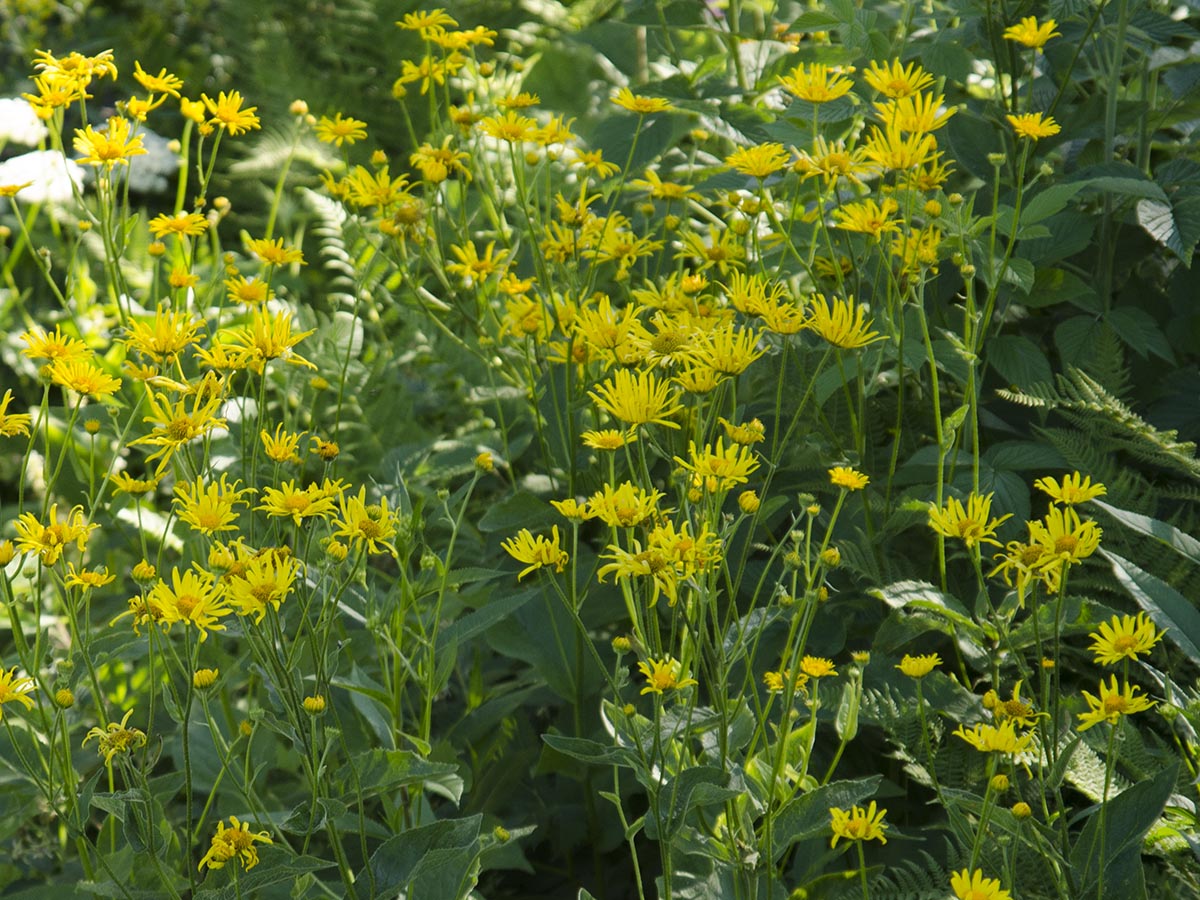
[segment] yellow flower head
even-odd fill
[[[631,482],[625,481],[614,487],[606,483],[601,490],[594,493],[588,502],[589,513],[611,527],[616,528],[626,528],[635,526],[659,515],[658,502],[664,495],[656,490],[647,491]]]
[[[298,527],[304,519],[316,517],[330,517],[335,511],[334,505],[337,498],[314,482],[304,489],[296,488],[296,481],[285,481],[279,488],[267,487],[262,490],[263,503],[254,508],[274,517],[290,517]]]
[[[855,304],[852,296],[842,299],[827,300],[822,294],[814,294],[810,297],[807,327],[831,345],[843,349],[858,349],[883,338],[876,332],[870,330],[873,321],[866,318],[863,306]]]
[[[1127,716],[1150,708],[1156,704],[1143,695],[1137,694],[1138,688],[1126,682],[1118,687],[1117,677],[1113,674],[1108,685],[1101,681],[1099,685],[1099,698],[1083,690],[1082,695],[1090,708],[1087,712],[1078,714],[1079,721],[1078,730],[1083,731],[1105,721],[1115,726],[1122,716]]]
[[[1023,17],[1018,24],[1005,29],[1003,35],[1005,39],[1014,41],[1028,48],[1039,50],[1053,37],[1061,36],[1060,32],[1055,31],[1057,23],[1052,17],[1039,25],[1035,16]]]
[[[227,482],[228,474],[222,473],[220,480],[206,484],[202,476],[191,482],[176,482],[174,489],[174,500],[179,518],[190,525],[193,530],[208,535],[223,531],[237,530],[237,505],[249,505],[243,497],[254,492],[251,488],[239,489],[240,481]]]
[[[668,381],[660,378],[653,371],[633,371],[621,369],[588,393],[599,408],[620,421],[634,427],[653,423],[677,429],[681,426],[676,423],[669,418],[683,409]]]
[[[929,526],[945,537],[962,539],[967,547],[973,548],[982,542],[1000,546],[1000,542],[993,537],[997,528],[1012,515],[1007,514],[999,518],[990,518],[993,493],[982,496],[972,492],[968,497],[966,506],[955,497],[948,498],[945,506],[940,509],[931,503],[929,510]]]
[[[647,680],[647,684],[641,689],[641,694],[653,693],[661,695],[668,690],[678,690],[699,684],[695,679],[688,677],[681,677],[681,663],[669,656],[657,660],[651,658],[648,662],[638,661],[638,668]]]
[[[143,70],[140,61],[134,61],[134,77],[144,89],[153,94],[158,93],[178,98],[180,96],[179,89],[183,87],[183,81],[174,75],[167,72],[165,68],[160,69],[158,75],[151,75]]]
[[[31,414],[23,413],[10,413],[6,410],[13,399],[12,389],[7,389],[0,401],[0,437],[11,437],[21,435],[30,435]]]
[[[1094,553],[1099,546],[1103,530],[1092,520],[1082,520],[1073,507],[1051,506],[1043,519],[1029,523],[1030,542],[1041,546],[1042,555],[1037,565],[1041,571],[1059,570],[1066,565],[1077,564]]]
[[[1101,623],[1098,631],[1088,635],[1093,641],[1091,647],[1096,663],[1102,665],[1114,665],[1123,660],[1136,660],[1140,654],[1149,654],[1165,633],[1157,629],[1145,612],[1140,612],[1135,616],[1128,615],[1120,616],[1114,615],[1110,621]]]
[[[614,429],[603,429],[586,431],[581,434],[581,439],[584,445],[597,450],[614,451],[637,440],[636,431],[632,429],[625,431]]]
[[[689,458],[685,460],[675,456],[675,461],[691,474],[692,486],[710,493],[722,492],[748,481],[748,475],[760,467],[754,453],[748,446],[732,443],[726,448],[722,437],[718,439],[715,445],[708,444],[699,450],[694,442],[689,442]]]
[[[387,498],[382,496],[378,504],[366,504],[366,489],[364,485],[355,497],[338,496],[341,518],[334,521],[335,536],[348,538],[358,547],[364,547],[368,553],[375,554],[387,552],[395,557],[397,551],[390,539],[396,536],[399,523],[396,513],[388,508]]]
[[[119,164],[127,166],[130,157],[147,153],[142,143],[142,135],[131,135],[131,122],[123,117],[111,117],[103,131],[96,131],[90,124],[84,129],[75,129],[74,149],[81,155],[78,162],[111,170],[113,166]]]
[[[248,823],[240,822],[235,816],[231,816],[229,829],[223,822],[218,822],[217,832],[211,840],[210,848],[199,863],[199,869],[217,869],[234,860],[240,860],[247,871],[259,863],[259,859],[255,843],[273,844],[272,840],[267,832],[250,832]]]
[[[995,752],[1015,755],[1028,751],[1033,739],[1033,732],[1029,731],[1022,734],[1016,732],[1017,723],[1016,719],[1008,719],[997,725],[978,723],[969,730],[960,725],[953,733],[981,752]]]
[[[883,234],[900,229],[900,222],[891,216],[897,211],[895,201],[889,198],[880,203],[870,198],[859,202],[846,203],[834,210],[833,215],[837,227],[844,230],[862,233],[878,239]],[[880,152],[880,156],[887,155],[891,163],[901,162],[890,154],[894,147]],[[888,168],[908,168],[903,165],[889,165]]]
[[[279,422],[273,435],[264,429],[259,434],[267,456],[272,461],[280,463],[291,462],[296,463],[301,461],[298,452],[299,442],[308,432],[293,433],[285,431],[283,424]]]
[[[830,847],[835,847],[840,839],[855,841],[877,840],[886,845],[887,840],[884,832],[888,826],[882,821],[887,810],[877,809],[876,801],[872,801],[866,809],[854,805],[849,811],[836,807],[830,807],[832,838]]]
[[[36,682],[31,677],[16,677],[17,668],[15,666],[7,670],[0,669],[0,718],[3,717],[3,705],[10,702],[19,702],[28,709],[33,707],[34,703],[33,699],[28,695],[36,689]]]
[[[851,467],[843,466],[836,466],[828,470],[831,484],[848,491],[855,491],[863,489],[869,482],[869,477]]]
[[[1052,116],[1044,116],[1040,113],[1028,113],[1019,115],[1007,115],[1006,118],[1018,136],[1036,141],[1036,140],[1058,134],[1062,129]]]
[[[790,155],[781,143],[769,142],[764,144],[739,149],[725,158],[725,164],[741,174],[760,179],[764,179],[786,167],[790,159]]]
[[[894,99],[911,95],[933,83],[933,77],[915,62],[909,62],[906,67],[897,59],[887,63],[871,62],[862,75],[867,84],[886,97]]]
[[[851,90],[853,83],[846,75],[854,71],[852,67],[839,69],[818,63],[797,65],[784,76],[779,76],[779,83],[788,91],[799,99],[812,103],[825,103],[843,96]]]
[[[103,587],[115,581],[115,576],[108,572],[107,567],[91,570],[84,568],[76,570],[73,563],[68,563],[66,576],[64,582],[67,587],[78,587],[85,592],[98,587]]]
[[[177,237],[188,236],[196,236],[204,233],[208,226],[207,220],[202,214],[194,212],[181,212],[174,215],[163,213],[150,220],[148,227],[155,237],[161,238],[174,233]]]
[[[91,358],[91,351],[82,340],[62,334],[60,325],[56,325],[53,332],[31,331],[23,333],[19,338],[26,344],[21,354],[31,359],[44,359],[51,363],[61,360],[79,360]]]
[[[906,676],[914,678],[922,678],[929,674],[943,662],[937,653],[914,656],[906,654],[896,667]]]
[[[553,525],[550,538],[540,535],[535,536],[527,529],[521,529],[516,536],[503,541],[501,545],[502,549],[519,562],[526,564],[526,568],[519,573],[518,580],[522,579],[529,573],[546,566],[553,566],[556,572],[562,572],[569,560],[569,555],[561,548],[558,526]]]
[[[247,246],[249,251],[256,255],[264,264],[272,266],[299,265],[306,265],[303,254],[301,250],[284,246],[283,238],[279,238],[272,241],[265,238],[249,240]]]
[[[205,323],[203,319],[190,317],[186,312],[169,310],[160,304],[152,321],[136,320],[131,323],[125,342],[127,347],[151,359],[155,364],[170,363],[185,349],[197,341],[197,333]]]
[[[316,135],[320,141],[341,147],[345,144],[353,144],[367,136],[366,123],[351,117],[343,117],[342,113],[337,112],[332,120],[324,115],[318,121],[315,128]]]
[[[91,532],[100,526],[85,524],[82,505],[72,508],[60,522],[57,513],[57,504],[51,504],[48,515],[48,524],[42,524],[34,513],[23,513],[15,524],[17,534],[16,549],[21,552],[37,554],[44,565],[53,565],[59,561],[64,551],[73,542],[81,553],[85,549]]]
[[[982,871],[964,869],[951,875],[951,886],[957,900],[1011,900],[1011,894],[1006,890],[1001,889],[999,880],[985,878]],[[1028,809],[1027,804],[1017,804],[1024,806]]]
[[[1090,476],[1084,476],[1076,472],[1065,476],[1060,484],[1055,478],[1047,476],[1034,481],[1034,486],[1052,497],[1055,501],[1071,506],[1089,501],[1107,493],[1105,485],[1098,483],[1092,485]]]
[[[160,579],[152,588],[146,598],[146,604],[156,619],[168,627],[177,622],[195,627],[200,633],[201,642],[206,641],[209,631],[223,631],[226,626],[219,621],[234,611],[225,603],[223,586],[217,582],[214,576],[198,566],[181,573],[177,567],[172,567],[171,585]]]
[[[803,673],[812,678],[816,678],[836,676],[837,672],[834,664],[830,659],[812,656],[804,656],[800,663],[800,668]]]
[[[253,616],[255,625],[261,624],[269,605],[277,612],[291,591],[300,568],[300,562],[285,549],[272,548],[256,554],[237,566],[225,579],[227,601],[241,617]]]
[[[239,91],[225,92],[221,91],[215,101],[205,94],[201,94],[201,99],[211,116],[208,122],[209,126],[218,127],[234,136],[260,127],[259,117],[255,114],[257,107],[242,108],[243,99]]]
[[[98,740],[98,753],[105,757],[105,765],[111,765],[113,757],[119,753],[127,753],[146,744],[146,734],[139,729],[127,727],[127,723],[133,712],[132,708],[125,713],[120,723],[108,723],[106,728],[94,727],[88,732],[83,741],[83,746],[93,739]]]
[[[597,578],[602,583],[610,573],[618,579],[645,578],[650,579],[651,594],[648,605],[653,608],[661,594],[666,594],[670,606],[674,607],[678,597],[677,589],[681,576],[680,569],[663,549],[652,544],[643,549],[642,543],[636,539],[630,539],[628,550],[612,543],[608,547],[609,553],[601,554],[602,559],[613,560],[597,570]]]
[[[611,98],[611,102],[624,109],[642,115],[668,111],[674,108],[670,102],[666,99],[633,94],[629,88],[621,88],[615,96]]]

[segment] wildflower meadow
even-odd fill
[[[3,897],[685,900],[1124,900],[1200,897],[1200,458],[1200,278],[1200,6],[1189,0],[521,0],[170,3],[26,0],[0,8],[0,873]]]

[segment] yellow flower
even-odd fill
[[[253,488],[239,489],[240,481],[227,482],[228,474],[222,473],[220,480],[206,485],[202,476],[191,482],[177,482],[174,487],[174,503],[178,505],[177,513],[180,519],[202,534],[211,535],[220,531],[237,530],[237,513],[233,508],[238,504],[247,505],[244,495],[253,493]]]
[[[273,435],[264,429],[259,433],[268,459],[279,463],[292,462],[299,462],[298,447],[300,441],[307,432],[293,433],[284,431],[284,427],[281,422],[277,426]]]
[[[1064,566],[1078,563],[1090,556],[1098,549],[1103,530],[1092,520],[1083,521],[1072,507],[1062,508],[1052,505],[1043,519],[1029,523],[1030,541],[1042,547],[1042,555],[1037,565],[1041,571],[1060,570]]]
[[[151,433],[131,442],[130,446],[144,444],[160,448],[147,457],[147,462],[162,457],[157,473],[162,474],[176,450],[193,440],[225,425],[227,420],[213,415],[223,402],[223,398],[219,392],[197,392],[190,395],[190,410],[187,396],[173,402],[166,394],[148,391],[148,404],[152,414],[144,417],[143,421],[155,423]]]
[[[1107,493],[1106,486],[1100,483],[1092,484],[1090,476],[1083,476],[1077,472],[1064,476],[1060,484],[1055,478],[1047,476],[1034,481],[1034,486],[1049,495],[1057,502],[1070,506],[1084,503]]]
[[[288,311],[271,312],[262,305],[252,310],[249,325],[235,330],[230,336],[230,343],[243,362],[256,372],[261,372],[266,363],[275,359],[282,359],[288,363],[315,369],[316,365],[293,351],[293,347],[305,338],[314,333],[315,328],[297,333],[292,331],[292,313]]]
[[[193,687],[197,690],[206,690],[214,685],[219,676],[219,670],[211,668],[202,668],[197,670],[193,674]]]
[[[597,569],[597,577],[600,582],[604,581],[607,575],[612,574],[618,579],[645,577],[651,579],[652,592],[648,605],[653,609],[661,593],[666,595],[670,606],[674,607],[678,597],[677,589],[680,573],[668,555],[660,547],[650,546],[643,550],[641,542],[630,538],[630,546],[628,550],[612,543],[608,547],[609,553],[601,554],[601,558],[613,561]]]
[[[918,93],[885,102],[875,102],[875,107],[880,116],[889,127],[893,127],[900,132],[924,134],[941,128],[957,111],[953,108],[943,108],[944,95]],[[931,148],[920,154],[920,161],[914,164],[919,166],[928,155]],[[906,166],[886,166],[890,168],[912,168],[911,164]]]
[[[52,565],[58,562],[66,548],[73,542],[81,553],[86,547],[90,534],[100,526],[84,524],[83,506],[74,506],[60,523],[57,514],[57,504],[52,504],[48,513],[49,524],[43,525],[33,513],[23,513],[14,525],[17,533],[16,549],[23,553],[36,553],[43,564]]]
[[[762,679],[769,693],[782,693],[790,680],[794,693],[802,690],[806,685],[809,679],[808,675],[799,673],[792,677],[788,669],[783,669],[776,671],[766,671]]]
[[[319,516],[325,517],[333,514],[335,497],[330,495],[315,483],[302,490],[297,489],[294,481],[286,481],[279,488],[269,487],[264,488],[262,494],[263,503],[254,508],[275,517],[290,517],[297,526],[301,525],[303,519]]]
[[[614,488],[605,482],[603,489],[594,493],[588,502],[589,514],[613,528],[630,528],[659,515],[658,502],[664,495],[657,490],[647,491],[631,482],[625,481]]]
[[[1044,116],[1040,113],[1028,113],[1015,116],[1007,114],[1006,118],[1018,136],[1035,140],[1055,135],[1060,132],[1061,128],[1051,116]]]
[[[367,136],[366,123],[351,117],[343,117],[342,113],[337,112],[333,119],[321,115],[315,127],[315,132],[318,139],[325,143],[332,143],[339,147],[345,144],[353,144]]]
[[[82,340],[61,334],[61,325],[56,325],[53,332],[31,331],[23,333],[20,338],[26,345],[21,354],[32,359],[45,359],[52,363],[61,360],[84,359],[90,358],[91,352]]]
[[[867,84],[886,97],[895,99],[913,94],[933,83],[933,77],[915,62],[910,62],[904,67],[898,58],[888,63],[871,62],[862,74]]]
[[[972,492],[968,497],[966,506],[955,497],[948,498],[945,506],[940,509],[931,503],[929,509],[929,526],[945,537],[962,539],[968,548],[973,548],[982,542],[1000,546],[1000,542],[994,539],[995,530],[1012,515],[1007,514],[999,518],[990,518],[992,493],[982,496]]]
[[[832,836],[831,847],[835,847],[840,839],[855,841],[877,840],[885,845],[887,841],[884,832],[888,826],[883,821],[886,809],[877,809],[876,801],[872,801],[866,809],[854,805],[849,812],[835,806],[830,808]]]
[[[72,563],[68,563],[68,570],[64,582],[67,587],[78,587],[85,591],[98,587],[103,587],[115,581],[115,576],[110,574],[105,566],[96,570],[81,569],[77,571]]]
[[[914,656],[906,654],[896,667],[906,676],[914,678],[922,678],[931,673],[934,669],[943,663],[938,653]]]
[[[765,427],[761,420],[756,418],[747,423],[735,424],[721,417],[717,420],[722,426],[727,437],[736,444],[749,446],[765,440]]]
[[[225,280],[224,285],[227,290],[228,299],[232,303],[253,306],[263,304],[274,295],[266,281],[256,278],[247,279],[244,275],[239,276]]]
[[[259,859],[255,843],[273,844],[272,840],[267,832],[251,832],[247,823],[240,822],[236,816],[230,816],[230,828],[225,827],[224,822],[218,822],[217,832],[211,840],[210,848],[199,863],[199,869],[203,870],[206,866],[211,869],[221,868],[228,862],[239,859],[247,871],[259,863]]]
[[[444,181],[453,173],[460,173],[469,180],[470,176],[463,162],[469,159],[469,155],[465,152],[453,150],[450,146],[452,136],[447,135],[438,149],[426,142],[418,150],[410,155],[410,164],[420,170],[424,179],[435,184]]]
[[[551,504],[559,513],[572,522],[582,522],[593,517],[586,504],[580,502],[574,498],[569,498],[562,500],[551,500]]]
[[[445,264],[446,273],[456,274],[473,284],[478,284],[504,266],[504,260],[495,256],[495,241],[489,242],[482,256],[480,256],[474,243],[469,240],[464,246],[452,245],[450,249],[459,262]]]
[[[508,110],[503,117],[490,116],[482,119],[479,123],[479,131],[488,136],[512,144],[534,140],[538,130],[536,119],[518,114],[512,110]]]
[[[982,871],[964,869],[951,875],[951,886],[956,898],[960,900],[1012,900],[1009,892],[1000,888],[1000,880],[985,878]]]
[[[125,714],[120,723],[108,723],[105,728],[93,727],[87,734],[82,743],[83,747],[93,739],[98,739],[98,753],[105,757],[105,765],[111,765],[113,757],[119,753],[127,753],[146,744],[146,734],[139,729],[127,727],[127,723],[134,711],[131,707]]]
[[[879,238],[882,234],[899,229],[899,222],[891,217],[896,210],[895,202],[886,198],[881,205],[872,198],[863,201],[845,204],[834,210],[833,216],[837,221],[835,226],[845,230],[862,233]]]
[[[97,132],[90,124],[84,129],[75,129],[74,149],[80,154],[78,162],[94,166],[102,166],[110,171],[115,164],[128,165],[129,157],[148,153],[142,143],[142,135],[130,135],[131,125],[129,120],[122,117],[111,117],[103,131]]]
[[[285,549],[271,548],[255,555],[234,569],[224,580],[227,601],[242,617],[255,616],[255,626],[262,623],[268,604],[277,612],[292,589],[300,567],[299,562]]]
[[[685,470],[692,473],[691,482],[692,486],[712,493],[726,491],[739,484],[748,482],[748,475],[760,466],[749,446],[732,443],[726,449],[723,438],[718,438],[716,445],[709,444],[698,450],[694,441],[689,442],[689,457],[686,461],[678,456],[673,459]]]
[[[1039,25],[1035,16],[1023,17],[1018,24],[1005,29],[1003,35],[1005,39],[1014,41],[1034,50],[1040,49],[1053,37],[1061,36],[1060,32],[1055,31],[1057,23],[1052,17]]]
[[[809,315],[806,326],[831,345],[844,349],[858,349],[883,338],[876,332],[870,330],[873,320],[867,320],[863,306],[855,304],[852,296],[844,299],[834,298],[831,302],[821,294],[812,294],[809,301]]]
[[[150,358],[157,364],[173,362],[182,351],[196,342],[196,334],[205,323],[202,319],[190,317],[186,312],[167,310],[160,304],[152,321],[137,320],[131,324],[125,342],[128,347]]]
[[[257,107],[242,108],[243,98],[238,91],[225,92],[221,91],[215,101],[204,94],[200,95],[211,116],[209,125],[221,128],[232,136],[261,127],[259,117],[255,114]]]
[[[1113,616],[1110,621],[1099,624],[1099,631],[1088,635],[1093,641],[1091,648],[1096,663],[1102,665],[1114,665],[1123,660],[1137,660],[1139,654],[1149,654],[1155,645],[1163,636],[1165,632],[1158,631],[1153,623],[1143,611],[1135,615]]]
[[[0,185],[0,198],[12,198],[23,189],[34,183],[31,180],[20,184],[10,184]]]
[[[1021,681],[1017,681],[1014,686],[1011,698],[1006,700],[1001,699],[994,691],[985,696],[984,708],[990,708],[996,720],[1002,722],[1011,720],[1015,725],[1022,727],[1032,727],[1035,723],[1035,711],[1033,705],[1026,702],[1020,697]]]
[[[812,678],[818,678],[838,675],[834,664],[830,659],[811,656],[804,656],[800,663],[801,671],[806,675]]]
[[[781,143],[769,142],[758,146],[740,148],[725,158],[725,164],[741,174],[757,178],[761,180],[781,170],[789,163],[790,155]]]
[[[819,63],[795,66],[787,75],[779,76],[780,84],[799,99],[818,104],[831,101],[843,96],[851,90],[853,83],[845,74],[853,72],[853,68],[836,69]]]
[[[318,695],[306,696],[301,703],[305,711],[310,715],[316,716],[324,712],[326,705],[326,701],[323,695],[317,694]]]
[[[284,246],[283,238],[278,238],[273,241],[263,238],[249,240],[247,246],[249,251],[258,256],[264,264],[274,266],[282,266],[295,264],[306,265],[303,254],[301,250]]]
[[[3,705],[10,702],[18,702],[22,704],[28,709],[33,707],[34,702],[28,695],[36,689],[36,682],[30,677],[16,677],[17,668],[15,666],[7,670],[0,669],[0,718],[3,718]]]
[[[625,424],[635,427],[651,423],[677,429],[681,426],[668,418],[683,410],[677,396],[671,389],[669,382],[648,371],[632,372],[626,369],[620,369],[589,393],[599,408]]]
[[[501,542],[502,549],[519,562],[526,564],[526,568],[519,573],[518,580],[523,579],[527,574],[545,566],[553,566],[556,572],[562,572],[569,560],[569,556],[560,546],[560,538],[557,525],[553,525],[550,538],[540,535],[535,536],[527,529],[521,529],[516,536]]]
[[[217,583],[212,574],[197,566],[182,573],[176,567],[172,567],[171,585],[160,579],[147,595],[146,604],[158,620],[169,628],[174,623],[179,622],[196,627],[199,631],[201,643],[206,640],[209,631],[226,630],[220,619],[231,614],[233,610],[225,604],[223,587]]]
[[[760,332],[746,328],[739,328],[730,321],[700,332],[693,337],[687,349],[688,362],[701,365],[724,375],[733,376],[741,374],[753,362],[765,353],[765,347],[759,347]]]
[[[436,8],[426,11],[421,11],[405,14],[402,20],[396,21],[396,25],[402,29],[420,32],[422,37],[433,31],[444,30],[447,26],[456,27],[459,23],[442,8]]]
[[[1016,720],[1009,719],[998,725],[979,723],[969,730],[961,725],[953,732],[980,752],[996,752],[1015,755],[1028,750],[1033,738],[1033,731],[1016,734]]]
[[[109,396],[121,387],[121,379],[113,377],[88,359],[61,359],[51,363],[49,373],[51,381],[67,389],[98,398]]]
[[[208,227],[207,219],[199,213],[193,212],[181,212],[175,215],[159,214],[147,224],[150,230],[157,238],[162,238],[169,234],[173,234],[177,236],[196,236],[202,234]]]
[[[678,690],[699,684],[695,679],[688,677],[681,677],[681,663],[669,656],[656,660],[652,658],[648,662],[638,661],[638,667],[640,671],[647,679],[647,683],[640,692],[643,695],[650,693],[662,695],[666,690]]]
[[[603,429],[586,431],[581,434],[581,439],[584,445],[596,450],[614,451],[637,440],[636,430],[632,429],[625,431],[614,429]]]
[[[1127,682],[1119,688],[1116,675],[1112,675],[1108,685],[1101,681],[1099,685],[1099,698],[1085,691],[1081,692],[1090,707],[1088,712],[1078,714],[1079,722],[1078,731],[1084,731],[1103,721],[1116,725],[1121,716],[1127,716],[1150,708],[1156,704],[1144,696],[1136,693],[1139,689]]]
[[[341,518],[334,521],[335,536],[352,539],[356,546],[365,548],[367,553],[378,554],[386,551],[395,557],[397,550],[390,540],[397,534],[398,519],[395,513],[389,510],[386,497],[381,497],[379,504],[367,504],[365,486],[360,488],[358,495],[347,498],[344,494],[338,497]]]
[[[8,413],[7,409],[13,398],[12,389],[7,389],[0,401],[0,436],[7,437],[30,434],[31,414],[17,413]]]
[[[180,97],[179,90],[183,85],[183,81],[174,75],[167,72],[165,68],[160,69],[158,75],[151,75],[144,71],[139,61],[134,62],[134,78],[151,94],[158,93],[170,95],[176,98]]]
[[[124,471],[111,475],[110,480],[116,490],[132,496],[139,496],[147,494],[155,490],[160,478],[136,479]]]
[[[624,109],[642,115],[668,111],[675,107],[666,99],[633,94],[629,88],[621,88],[615,96],[611,98],[611,102]]]
[[[917,130],[903,128],[900,114],[893,111],[884,128],[875,127],[862,147],[863,155],[882,169],[907,173],[936,159],[936,140],[933,135]],[[886,200],[877,207],[872,199],[861,203],[845,204],[841,210],[835,210],[835,218],[846,211],[852,212],[852,220],[839,224],[843,229],[867,233],[877,238],[884,232],[895,230],[900,225],[889,217],[895,210],[894,201]],[[938,123],[936,110],[925,117],[914,108],[904,114],[903,122],[915,126]],[[892,103],[911,103],[910,99]]]
[[[828,470],[831,484],[849,491],[862,490],[869,482],[868,476],[850,467],[838,466]]]

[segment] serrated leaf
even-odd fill
[[[444,789],[438,793],[449,792],[453,801],[458,803],[464,786],[456,764],[426,760],[409,751],[397,750],[371,749],[357,755],[338,772],[338,779],[344,785],[353,785],[353,774],[357,771],[358,781],[366,797],[401,787],[417,785],[429,786],[435,783]]]
[[[800,795],[787,802],[775,815],[773,824],[774,832],[774,859],[779,860],[795,842],[816,837],[826,837],[830,832],[830,807],[848,809],[876,792],[882,779],[881,774],[868,777],[854,780],[836,781]]]
[[[588,739],[554,734],[542,734],[542,740],[552,749],[567,756],[590,764],[605,765],[616,765],[632,767],[634,758],[628,749],[599,743]]]
[[[1050,364],[1040,347],[1028,338],[1020,335],[998,335],[990,340],[987,346],[987,362],[1010,384],[1024,389],[1039,383],[1048,383],[1052,380],[1053,374]]]
[[[1053,184],[1037,194],[1029,200],[1022,211],[1020,218],[1021,229],[1043,221],[1063,209],[1086,186],[1084,182]]]
[[[388,840],[378,847],[368,863],[369,873],[365,870],[359,873],[356,880],[361,885],[374,884],[374,896],[395,896],[419,874],[422,863],[428,855],[437,851],[450,851],[450,857],[455,858],[454,851],[469,851],[478,839],[482,815],[477,814],[469,818],[445,820],[411,829]],[[449,893],[433,892],[413,894],[417,897],[436,897],[451,900],[458,894],[453,891]],[[433,876],[439,874],[437,864],[443,860],[444,854],[438,854],[425,869],[434,869]]]

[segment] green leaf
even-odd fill
[[[1200,664],[1200,613],[1190,600],[1166,583],[1127,560],[1102,548],[1098,551],[1110,562],[1117,580],[1145,611],[1157,627],[1165,631],[1166,638],[1171,641],[1195,663]]]
[[[849,781],[836,781],[800,795],[787,802],[776,814],[774,822],[774,860],[778,861],[787,851],[792,844],[800,840],[829,836],[831,823],[830,807],[846,809],[858,804],[876,792],[882,780],[881,774],[868,777]]]
[[[685,770],[677,776],[659,788],[656,806],[657,816],[647,816],[646,831],[650,839],[670,841],[684,825],[689,812],[694,808],[735,799],[741,792],[724,787],[729,778],[722,770],[711,766],[697,766]]]
[[[414,889],[409,896],[451,899],[460,896],[459,883],[444,867],[450,860],[469,863],[478,839],[482,815],[477,814],[468,818],[443,820],[408,830],[385,841],[373,854],[366,869],[358,874],[356,882],[364,886],[373,884],[373,896],[395,896],[422,874],[426,875],[422,882],[436,882],[436,890],[432,884],[421,884],[421,890]],[[446,889],[453,880],[453,887]]]
[[[1077,275],[1057,268],[1040,269],[1036,274],[1034,286],[1028,297],[1022,299],[1022,305],[1032,308],[1042,308],[1062,303],[1072,303],[1084,309],[1095,309],[1096,290]]]
[[[590,764],[605,765],[618,765],[632,768],[634,758],[628,749],[599,743],[588,739],[554,734],[542,734],[542,740],[552,749],[567,756]]]
[[[1200,240],[1200,195],[1193,190],[1182,197],[1176,197],[1173,202],[1154,199],[1143,199],[1137,205],[1138,222],[1151,237],[1178,257],[1186,266],[1190,266],[1195,247]]]
[[[553,509],[547,502],[528,491],[517,491],[512,496],[489,507],[477,523],[477,527],[484,532],[504,531],[514,533],[523,528],[534,530],[542,528],[548,530],[555,521],[556,514]]]
[[[1100,839],[1101,817],[1098,811],[1092,814],[1071,851],[1071,861],[1077,876],[1077,896],[1096,896],[1102,864],[1105,874],[1103,900],[1130,900],[1145,893],[1141,868],[1141,839],[1159,817],[1174,789],[1178,768],[1177,763],[1165,768],[1152,778],[1138,783],[1109,799],[1104,813],[1104,856],[1100,856]]]
[[[1052,185],[1029,199],[1020,216],[1020,229],[1039,223],[1065,208],[1070,201],[1086,186],[1083,182],[1068,183]]]
[[[459,618],[440,632],[438,642],[438,650],[453,641],[461,644],[474,637],[485,632],[494,625],[506,619],[522,607],[540,591],[536,587],[512,592],[506,592],[498,598],[493,595],[484,606]]]
[[[1051,383],[1053,375],[1050,364],[1040,347],[1028,338],[1020,335],[997,335],[988,344],[987,360],[1007,382],[1019,388],[1027,388],[1039,383]]]
[[[1098,339],[1099,331],[1104,325],[1094,316],[1078,315],[1061,322],[1056,328],[1054,334],[1055,343],[1064,366],[1076,366],[1091,358],[1093,349]]]
[[[457,764],[437,762],[423,759],[410,751],[398,750],[372,749],[357,755],[338,772],[338,778],[342,784],[348,786],[354,784],[352,777],[357,770],[359,784],[365,797],[406,786],[421,785],[425,786],[436,785],[440,787],[439,794],[448,795],[455,803],[459,802],[463,788],[463,780],[458,774]]]
[[[1139,533],[1161,542],[1192,562],[1200,566],[1200,541],[1170,524],[1148,516],[1118,508],[1098,499],[1090,501],[1096,506],[1125,526]]]
[[[237,885],[231,884],[219,889],[204,889],[196,893],[195,900],[235,900],[239,897],[258,896],[258,892],[269,886],[295,880],[309,873],[334,866],[334,862],[310,856],[296,856],[284,849],[270,845],[259,850],[260,863],[252,869],[239,873]]]

